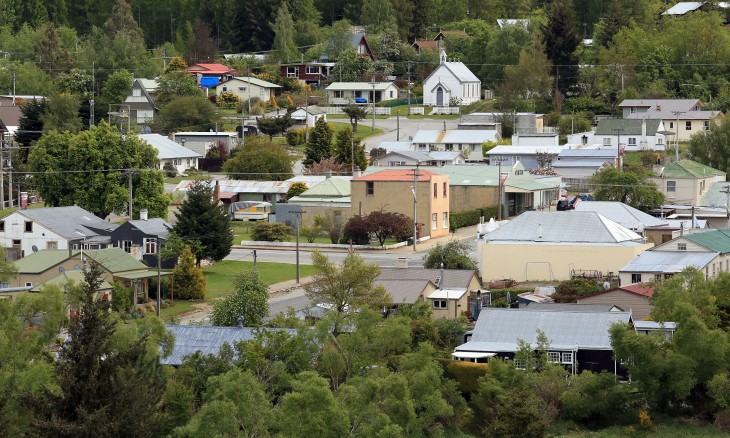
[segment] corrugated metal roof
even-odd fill
[[[35,209],[19,210],[17,214],[24,216],[52,230],[61,236],[68,239],[78,239],[82,236],[75,230],[80,230],[87,238],[101,234],[95,230],[104,230],[110,232],[118,227],[118,224],[111,223],[99,218],[92,213],[78,206],[67,206],[63,207],[51,207]],[[9,223],[6,218],[6,225]]]
[[[660,110],[666,109],[671,115],[671,111],[690,111],[692,108],[701,103],[700,99],[624,99],[618,106],[622,108],[638,107],[647,108],[656,111],[658,106]],[[633,113],[636,114],[643,114],[641,113]]]
[[[580,212],[576,211],[556,212],[548,212],[528,211],[486,235],[485,240],[492,242],[537,242],[554,243],[558,242],[573,243],[604,243],[641,242],[641,236],[617,223],[606,218],[595,212]]]
[[[538,330],[543,332],[550,342],[550,349],[587,349],[612,350],[609,330],[613,324],[631,322],[630,312],[590,312],[568,311],[538,311],[528,310],[528,308],[518,309],[482,308],[470,342],[456,347],[457,351],[514,352],[519,349],[518,341],[522,340],[533,346],[537,345]]]
[[[713,176],[724,176],[726,173],[692,160],[683,159],[670,163],[664,167],[661,172],[661,177],[666,178],[705,178]]]
[[[730,190],[730,183],[726,182],[713,182],[699,201],[699,206],[706,206],[715,207],[728,204],[728,200],[726,190]]]
[[[285,194],[294,182],[289,180],[285,181],[267,181],[245,180],[218,180],[219,191],[223,192],[246,193],[268,193]],[[200,182],[210,187],[214,187],[216,181],[212,180],[203,181],[183,180],[175,187],[174,191],[187,191],[195,183]]]
[[[534,155],[538,153],[558,154],[566,148],[562,146],[522,146],[502,145],[498,145],[487,152],[488,155]]]
[[[413,144],[433,144],[456,143],[468,144],[477,143],[481,144],[487,141],[496,141],[498,134],[496,130],[419,130],[414,136],[411,142]]]
[[[461,83],[481,82],[479,79],[464,63],[456,61],[447,61],[440,65],[445,66],[454,76]],[[435,70],[433,74],[437,74]]]
[[[596,161],[600,159],[612,160],[616,158],[616,151],[609,149],[563,149],[559,154],[558,158],[558,162],[566,158],[590,158]]]
[[[97,250],[84,250],[84,256],[93,259],[111,273],[117,273],[129,271],[147,270],[149,267],[133,257],[122,249],[120,248],[115,247]]]
[[[620,136],[627,136],[629,135],[638,136],[642,135],[642,127],[643,119],[601,119],[598,124],[595,131],[595,135],[611,135],[616,136],[617,132],[614,130],[621,129]],[[646,119],[646,136],[655,136],[662,120],[656,119]]]
[[[50,250],[46,249],[35,252],[13,262],[19,273],[24,274],[33,274],[43,272],[69,258],[69,250]],[[73,251],[74,254],[79,252],[77,251]]]
[[[443,279],[440,279],[442,271],[439,269],[428,269],[412,267],[413,268],[398,268],[380,267],[380,274],[377,279],[381,281],[386,280],[415,280],[430,281],[438,286],[449,289],[457,289],[468,288],[472,280],[476,275],[476,271],[468,270],[461,270],[443,269]]]
[[[172,229],[172,225],[160,218],[152,218],[145,220],[134,220],[127,222],[132,226],[143,232],[144,234],[151,235],[155,235],[164,238],[168,236],[171,229]]]
[[[468,291],[468,290],[464,288],[458,289],[438,289],[431,293],[428,297],[430,299],[437,299],[458,300],[462,298]]]
[[[195,152],[159,134],[139,134],[138,137],[149,144],[158,151],[158,157],[160,160],[184,158],[202,158],[202,155]]]
[[[430,280],[418,279],[414,280],[402,279],[392,279],[388,280],[382,279],[377,279],[373,282],[375,287],[383,286],[390,295],[394,304],[413,304],[417,302],[429,285],[435,286]]]
[[[561,160],[552,162],[552,167],[555,168],[581,167],[590,168],[598,168],[606,165],[606,161],[594,161],[572,160]]]
[[[373,84],[368,82],[334,82],[325,89],[327,90],[340,91],[359,90],[366,91],[368,90],[373,91]],[[398,88],[393,82],[376,82],[374,86],[376,91],[383,91],[392,86]]]
[[[682,237],[700,245],[712,251],[722,254],[730,253],[730,230],[713,230],[695,233],[686,234]]]
[[[415,169],[388,169],[379,171],[353,179],[353,181],[413,181],[413,173]],[[436,173],[422,169],[418,169],[418,181],[430,181],[432,176],[437,175]]]
[[[661,15],[683,15],[689,12],[694,11],[702,7],[705,2],[679,2],[667,10]]]
[[[612,304],[587,304],[565,303],[531,303],[524,309],[531,311],[558,311],[563,312],[567,311],[574,312],[603,312],[622,311],[619,307]]]
[[[351,185],[349,180],[334,177],[330,177],[314,185],[298,196],[298,198],[333,198],[350,197],[351,193]]]
[[[264,88],[281,88],[281,86],[270,82],[253,77],[234,77],[226,81],[220,83],[219,86],[235,80],[255,85]]]
[[[575,207],[575,211],[594,211],[611,220],[631,230],[643,231],[644,227],[649,227],[666,225],[667,221],[647,214],[630,206],[620,202],[600,201],[591,201],[587,202],[578,202]]]
[[[647,321],[634,321],[634,325],[637,330],[663,330],[661,329],[674,330],[677,326],[677,322],[669,322]]]
[[[380,148],[386,149],[387,152],[400,151],[405,151],[410,150],[412,146],[411,142],[407,141],[383,141],[377,146]]]
[[[702,269],[715,259],[720,254],[716,253],[679,251],[646,251],[638,255],[619,271],[628,273],[635,272],[668,273],[678,273],[688,267],[694,267],[698,269]]]
[[[84,272],[80,270],[74,270],[72,271],[65,271],[33,288],[31,291],[38,292],[46,285],[58,285],[62,287],[69,281],[78,284],[85,284]],[[107,281],[103,280],[96,290],[97,292],[102,291],[109,291],[114,288]]]
[[[293,329],[242,328],[234,327],[202,326],[191,326],[169,325],[166,327],[175,335],[175,339],[173,351],[171,355],[165,358],[159,359],[162,364],[177,366],[181,365],[185,356],[193,354],[198,351],[205,355],[218,355],[222,346],[227,343],[232,347],[239,342],[255,339],[258,330],[264,330],[283,331],[293,335],[298,332]]]

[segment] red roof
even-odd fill
[[[632,284],[595,293],[578,297],[579,300],[584,298],[591,297],[620,290],[621,291],[627,292],[649,298],[653,296],[655,285],[648,283],[635,283],[637,284]]]
[[[380,171],[364,176],[352,179],[354,181],[413,181],[413,172],[415,168],[409,169],[389,169]],[[420,169],[418,171],[418,181],[430,181],[432,176],[436,176],[440,174]]]
[[[437,41],[429,40],[416,40],[413,44],[414,48],[416,46],[422,49],[432,49],[434,50],[438,48],[438,43]]]
[[[188,67],[188,71],[195,72],[200,72],[208,74],[227,74],[232,72],[234,70],[222,64],[215,63],[210,64],[196,64]]]

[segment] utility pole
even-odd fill
[[[157,317],[160,317],[161,305],[161,250],[160,252],[161,240],[159,239],[155,239],[156,241],[157,268]]]
[[[408,81],[407,85],[408,93],[408,117],[411,113],[411,77],[410,70],[412,65],[412,61],[408,61],[407,64],[407,69]]]
[[[685,111],[672,111],[672,114],[675,115],[676,121],[676,128],[675,149],[675,161],[679,161],[679,115],[685,113]]]
[[[399,132],[399,114],[397,114],[397,140],[398,142],[400,137]]]
[[[133,220],[133,191],[132,178],[134,169],[130,169],[128,170],[129,200],[129,213],[128,211],[130,221]]]
[[[89,128],[93,127],[95,123],[94,118],[95,120],[95,116],[94,107],[95,103],[94,99],[89,99],[90,109]]]
[[[6,146],[6,140],[3,139],[2,144],[0,147],[0,209],[5,209],[4,182],[4,163],[3,152]]]
[[[413,171],[413,184],[412,188],[413,198],[413,219],[414,223],[413,232],[413,252],[415,253],[417,250],[417,237],[418,232],[417,213],[417,187],[419,171],[420,162],[417,162],[416,167]]]
[[[354,131],[351,136],[351,174],[353,178],[354,176],[354,166],[355,168],[354,159]]]
[[[296,284],[299,285],[300,283],[300,259],[299,244],[300,230],[299,230],[302,217],[302,214],[307,212],[299,210],[301,211],[292,212],[297,216],[296,223]]]
[[[372,112],[373,110],[372,119],[372,126],[373,132],[375,129],[375,75],[373,72],[372,79],[372,84],[373,88],[372,97]]]
[[[616,163],[616,167],[620,170],[622,170],[623,166],[622,165],[620,147],[620,133],[625,131],[624,129],[620,128],[612,128],[612,132],[613,131],[616,133],[617,137],[617,150]]]

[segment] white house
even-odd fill
[[[465,163],[466,157],[463,152],[455,151],[435,151],[431,152],[413,151],[394,151],[388,153],[373,160],[373,165],[380,167],[413,166],[419,165],[424,166],[435,166],[439,167],[447,165],[457,165]]]
[[[423,87],[424,99],[423,103],[427,106],[450,106],[453,102],[457,105],[467,105],[481,100],[481,82],[461,61],[448,61],[445,52],[441,50],[440,59],[440,65],[425,79]]]
[[[366,103],[379,102],[383,100],[389,100],[398,98],[398,87],[392,82],[334,82],[326,88],[328,100],[331,105],[345,105],[357,103]],[[365,99],[365,102],[357,102],[356,99]]]
[[[658,119],[604,119],[599,122],[592,139],[588,135],[586,139],[579,133],[577,137],[571,136],[567,137],[569,142],[577,142],[600,143],[605,148],[616,150],[617,146],[626,151],[636,151],[647,150],[664,151],[666,146],[665,126],[662,120]]]
[[[205,157],[205,155],[213,144],[220,141],[227,147],[229,151],[237,145],[238,140],[236,132],[213,132],[200,131],[196,132],[178,132],[173,135],[173,141]]]
[[[489,150],[486,155],[489,159],[490,164],[495,165],[500,162],[504,165],[512,166],[519,162],[521,162],[525,169],[530,170],[545,167],[551,167],[553,162],[557,160],[557,156],[563,151],[564,147],[555,145],[553,146],[541,145],[525,146],[499,145]],[[540,163],[541,159],[545,162]]]
[[[125,99],[123,104],[128,105],[130,110],[132,119],[139,125],[150,124],[153,120],[154,116],[158,110],[153,99],[150,94],[151,90],[148,90],[146,85],[154,86],[154,90],[156,90],[156,81],[139,78],[133,81],[131,93]]]
[[[0,220],[0,244],[7,252],[9,258],[15,260],[43,249],[77,249],[83,245],[84,249],[102,249],[111,246],[111,232],[119,225],[108,222],[77,206],[65,206],[23,210],[19,210]]]
[[[315,106],[309,106],[307,107],[300,107],[298,108],[290,114],[291,119],[294,123],[290,129],[302,129],[306,127],[313,128],[316,122],[321,118],[326,122],[327,120],[326,111],[319,107]]]
[[[662,120],[666,128],[678,135],[679,141],[688,141],[693,134],[704,131],[709,130],[711,119],[723,114],[721,111],[705,110],[701,99],[624,99],[619,105],[623,112],[623,119],[657,119]]]
[[[220,83],[215,88],[218,95],[224,92],[229,92],[234,94],[242,100],[247,100],[250,98],[258,98],[263,101],[268,101],[271,97],[276,95],[282,87],[276,84],[253,77],[235,77]]]
[[[490,141],[495,142],[499,141],[500,137],[498,132],[494,130],[418,130],[412,140],[412,146],[414,150],[431,152],[434,151],[462,151],[467,157],[467,161],[476,162],[484,161],[482,150],[483,143]]]
[[[168,162],[172,164],[178,174],[184,174],[189,168],[198,169],[198,160],[202,155],[178,144],[159,134],[141,134],[137,136],[142,140],[148,143],[157,150],[160,161],[159,167],[163,169]]]

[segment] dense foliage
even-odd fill
[[[256,269],[251,269],[235,274],[233,278],[234,292],[214,304],[212,315],[213,325],[222,326],[236,326],[239,322],[239,317],[243,319],[241,323],[246,327],[258,327],[268,314],[268,292],[267,285],[262,282]]]

